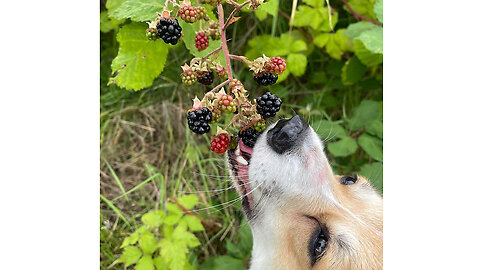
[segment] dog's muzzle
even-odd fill
[[[290,119],[283,119],[278,121],[274,128],[273,128],[267,132],[267,142],[270,147],[277,153],[281,154],[288,150],[292,149],[298,141],[302,140],[302,135],[308,127],[308,125],[300,116],[296,115]]]

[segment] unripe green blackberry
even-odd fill
[[[148,28],[150,29],[147,29],[146,33],[146,37],[150,40],[157,40],[158,38],[156,29],[152,28]]]
[[[201,6],[197,6],[196,8],[195,6],[195,10],[197,13],[198,19],[203,19],[208,20],[208,15],[206,15],[206,10],[205,8]]]
[[[211,122],[212,124],[217,123],[221,120],[221,111],[218,109],[214,108],[212,111],[212,120]]]
[[[266,124],[265,121],[261,120],[263,121],[259,121],[254,124],[254,126],[255,130],[259,132],[259,133],[263,132],[266,128]]]
[[[189,86],[194,84],[197,82],[197,78],[195,72],[194,72],[190,69],[188,69],[186,70],[180,74],[182,81],[185,85],[189,85]]]
[[[236,108],[233,97],[229,95],[223,95],[215,101],[217,105],[219,110],[223,112],[228,112],[232,113],[236,111]]]

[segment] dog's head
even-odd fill
[[[237,149],[228,151],[229,172],[242,199],[243,208],[252,230],[254,241],[251,264],[251,269],[382,269],[383,236],[382,199],[366,179],[361,177],[335,176],[324,153],[322,141],[308,124],[297,115],[292,118],[280,120],[266,129],[257,140],[253,150],[240,141]]]

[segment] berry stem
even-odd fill
[[[210,52],[201,59],[204,60],[205,60],[210,57],[210,56],[223,49],[221,45],[220,47],[219,47],[216,49]]]
[[[379,22],[368,18],[364,16],[357,12],[349,5],[347,0],[339,0],[344,3],[345,7],[352,13],[357,20],[357,21],[364,20],[372,23],[379,26],[383,25]]]
[[[242,56],[234,55],[230,54],[229,56],[232,60],[233,59],[245,62],[245,63],[249,64],[252,62],[248,60],[249,59],[244,56]]]
[[[222,5],[220,1],[217,6],[219,18],[219,23],[221,35],[221,42],[223,53],[225,57],[226,61],[226,67],[229,81],[233,80],[233,78],[231,69],[230,58],[227,44],[226,35],[226,31],[224,23],[224,13]]]
[[[206,94],[211,93],[213,93],[218,90],[225,85],[231,81],[228,78],[227,80],[218,85],[211,90],[206,93]]]

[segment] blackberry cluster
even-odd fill
[[[274,117],[279,110],[282,103],[282,100],[275,95],[268,91],[263,95],[261,96],[256,98],[257,106],[257,112],[264,118]]]
[[[158,37],[162,39],[165,43],[169,43],[173,45],[177,44],[177,43],[180,38],[182,34],[182,29],[180,25],[178,24],[178,20],[176,19],[169,19],[161,18],[159,22],[157,24],[157,32]]]
[[[253,148],[258,137],[259,137],[260,133],[253,128],[251,128],[251,127],[247,129],[239,132],[239,136],[243,143],[247,146],[251,148]]]
[[[203,134],[208,132],[210,131],[210,127],[208,123],[212,122],[212,115],[211,111],[207,108],[203,107],[205,108],[198,109],[194,111],[189,112],[187,116],[188,121],[188,125],[192,132],[199,134]]]
[[[274,75],[274,74],[266,72],[256,76],[254,74],[254,79],[258,84],[266,86],[274,84],[278,79],[278,75]]]
[[[219,154],[221,154],[225,153],[228,148],[228,147],[230,140],[228,136],[223,134],[211,140],[211,151],[213,151]]]
[[[209,46],[209,40],[207,35],[203,32],[200,32],[196,34],[195,39],[195,47],[199,50],[197,51],[201,51],[205,49]]]
[[[205,85],[211,85],[213,83],[214,79],[214,73],[209,71],[210,72],[204,72],[206,73],[199,76],[198,75],[197,81]]]

